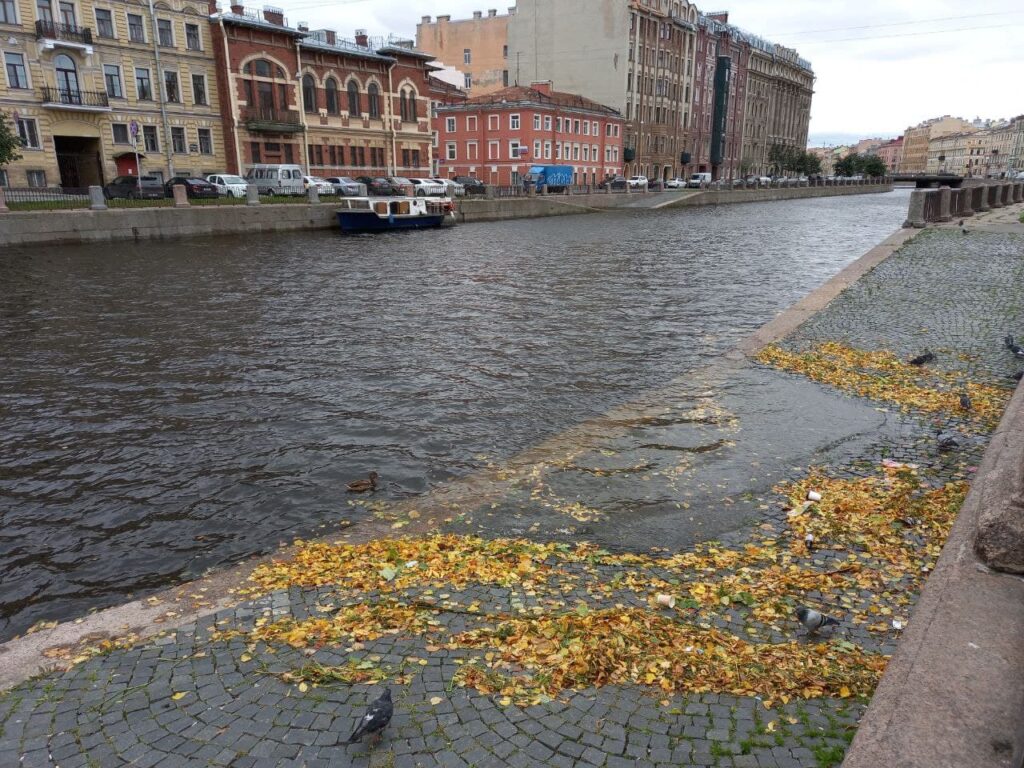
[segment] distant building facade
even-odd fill
[[[902,161],[903,144],[904,136],[898,138],[886,141],[873,150],[873,154],[877,155],[883,162],[890,173],[896,173],[898,170]]]
[[[617,111],[576,95],[553,90],[549,82],[512,86],[494,93],[436,107],[435,127],[438,138],[439,174],[446,177],[471,176],[490,184],[504,186],[518,184],[533,164],[572,165],[575,170],[575,184],[599,183],[606,175],[620,173],[622,168],[624,120]]]
[[[982,122],[976,120],[972,125],[972,130],[938,136],[929,141],[926,169],[928,173],[950,173],[976,178],[1002,178],[1014,176],[1024,170],[1024,115],[1008,120]],[[976,129],[979,124],[985,126]]]
[[[471,96],[487,95],[515,83],[515,67],[510,68],[508,49],[508,26],[510,17],[516,13],[516,8],[508,8],[508,15],[499,14],[495,9],[488,10],[486,15],[477,10],[470,19],[451,20],[450,15],[441,15],[435,20],[425,15],[417,26],[416,48],[433,54],[440,62],[463,73],[464,79],[459,85]]]
[[[960,118],[955,118],[947,115],[922,122],[916,126],[910,127],[904,132],[903,158],[899,169],[901,173],[913,174],[918,173],[925,173],[928,167],[929,147],[931,140],[955,133],[969,133],[977,130],[971,123]]]

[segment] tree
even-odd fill
[[[862,168],[861,172],[868,177],[882,177],[887,175],[888,170],[883,160],[876,155],[868,155],[863,158]]]
[[[22,157],[18,151],[22,145],[21,139],[18,135],[7,123],[6,115],[0,111],[0,167],[3,167],[14,161],[18,160]]]
[[[888,171],[883,161],[876,155],[864,155],[852,154],[835,163],[835,174],[842,176],[864,175],[870,177],[876,177],[885,176]]]

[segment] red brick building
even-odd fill
[[[355,41],[342,40],[334,31],[288,27],[282,12],[268,7],[258,14],[233,4],[230,11],[211,16],[217,73],[226,138],[228,171],[243,173],[254,163],[298,163],[312,175],[325,176],[429,175],[432,157],[428,81],[430,56],[393,41],[372,41],[359,32]]]
[[[624,161],[622,147],[624,122],[621,114],[615,110],[579,96],[552,90],[550,82],[506,88],[491,94],[437,107],[433,125],[438,136],[439,169],[442,176],[473,176],[489,184],[516,185],[533,164],[573,165],[576,184],[598,183],[607,175],[621,173]]]

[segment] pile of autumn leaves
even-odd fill
[[[304,620],[261,621],[244,637],[250,644],[285,645],[306,650],[329,646],[355,652],[388,633],[424,637],[427,651],[471,649],[453,682],[521,704],[545,701],[568,689],[625,684],[650,686],[664,692],[714,692],[761,696],[767,703],[795,698],[866,696],[872,693],[888,659],[847,641],[846,632],[857,626],[887,639],[905,620],[910,605],[936,560],[968,487],[963,482],[928,488],[913,467],[890,463],[872,478],[840,479],[813,470],[803,481],[778,487],[788,509],[786,530],[763,525],[742,548],[705,545],[678,555],[615,555],[586,543],[570,545],[448,535],[348,544],[300,543],[294,557],[259,567],[252,576],[252,593],[330,586],[351,605],[322,607],[321,616]],[[829,343],[802,355],[769,347],[761,360],[858,394],[926,412],[958,409],[957,388],[967,387],[976,406],[972,417],[993,424],[1007,399],[1007,391],[953,380],[955,375],[922,373],[884,353],[865,353]],[[798,604],[811,604],[841,618],[843,627],[832,638],[797,640],[793,609]],[[458,604],[449,593],[475,587],[503,587],[510,591],[510,608],[489,614],[476,603]],[[454,611],[475,617],[467,630],[454,634],[445,627],[444,614]],[[805,541],[840,555],[817,561]],[[308,679],[313,685],[332,675],[320,667]],[[658,606],[657,594],[675,597],[675,607]],[[811,489],[822,495],[818,503],[805,502]],[[937,377],[939,389],[930,389],[922,378]]]

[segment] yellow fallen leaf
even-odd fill
[[[247,653],[244,653],[239,657],[241,662],[247,662],[251,660],[252,658],[251,654]]]
[[[435,706],[439,704],[443,701],[442,697],[435,696],[430,699],[429,702],[432,706]]]
[[[841,686],[839,693],[841,698],[847,698],[851,696],[851,690],[846,686]]]
[[[171,698],[176,701],[181,699],[185,697],[187,694],[187,692],[177,692],[173,694],[172,694]]]
[[[306,682],[301,682],[298,687],[299,691],[301,692],[305,692],[308,690],[308,686]]]

